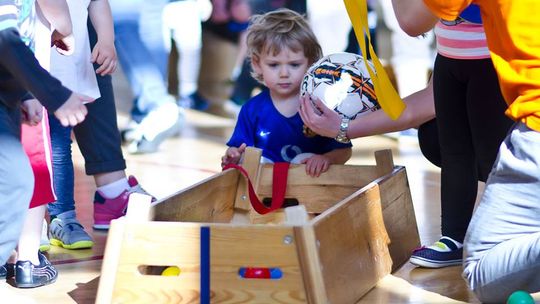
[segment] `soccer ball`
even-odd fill
[[[368,71],[365,65],[365,60],[362,56],[351,53],[341,52],[343,53],[336,53],[325,56],[312,65],[308,70],[303,79],[301,86],[301,95],[308,93],[317,97],[327,106],[341,115],[350,119],[354,119],[358,116],[368,112],[380,109],[375,90]],[[372,67],[372,62],[366,61]]]

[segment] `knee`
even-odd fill
[[[478,261],[470,261],[464,260],[464,266],[462,276],[470,290],[474,293],[477,299],[482,303],[505,303],[508,297],[512,291],[506,287],[500,284],[491,284],[486,282],[479,265]]]

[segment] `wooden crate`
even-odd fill
[[[407,261],[413,249],[419,245],[419,237],[405,167],[393,165],[391,152],[386,150],[375,152],[377,166],[334,165],[317,179],[306,176],[303,165],[290,167],[289,171],[286,196],[296,198],[309,214],[308,221],[292,222],[285,220],[282,211],[259,217],[246,208],[246,186],[244,178],[237,170],[228,169],[150,206],[150,202],[130,201],[127,216],[112,222],[108,237],[96,303],[351,303],[355,303],[383,277]],[[254,183],[259,199],[271,195],[272,165],[259,165],[260,151],[250,150],[243,163]],[[238,273],[241,267],[278,268],[283,274],[280,279],[245,279]],[[159,271],[166,266],[178,266],[181,272],[178,276],[161,276]]]

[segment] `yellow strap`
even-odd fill
[[[368,51],[375,70],[374,72],[366,60],[365,64],[375,88],[377,99],[382,108],[389,117],[395,120],[399,117],[405,108],[405,105],[397,93],[390,81],[371,44],[367,15],[367,4],[366,0],[344,0],[345,5],[363,55],[367,60]],[[366,50],[366,35],[368,40],[369,50]]]

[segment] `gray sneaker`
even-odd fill
[[[71,210],[60,214],[50,222],[50,244],[68,249],[84,249],[91,248],[94,244],[92,239],[84,229],[84,228],[76,218],[75,210]]]

